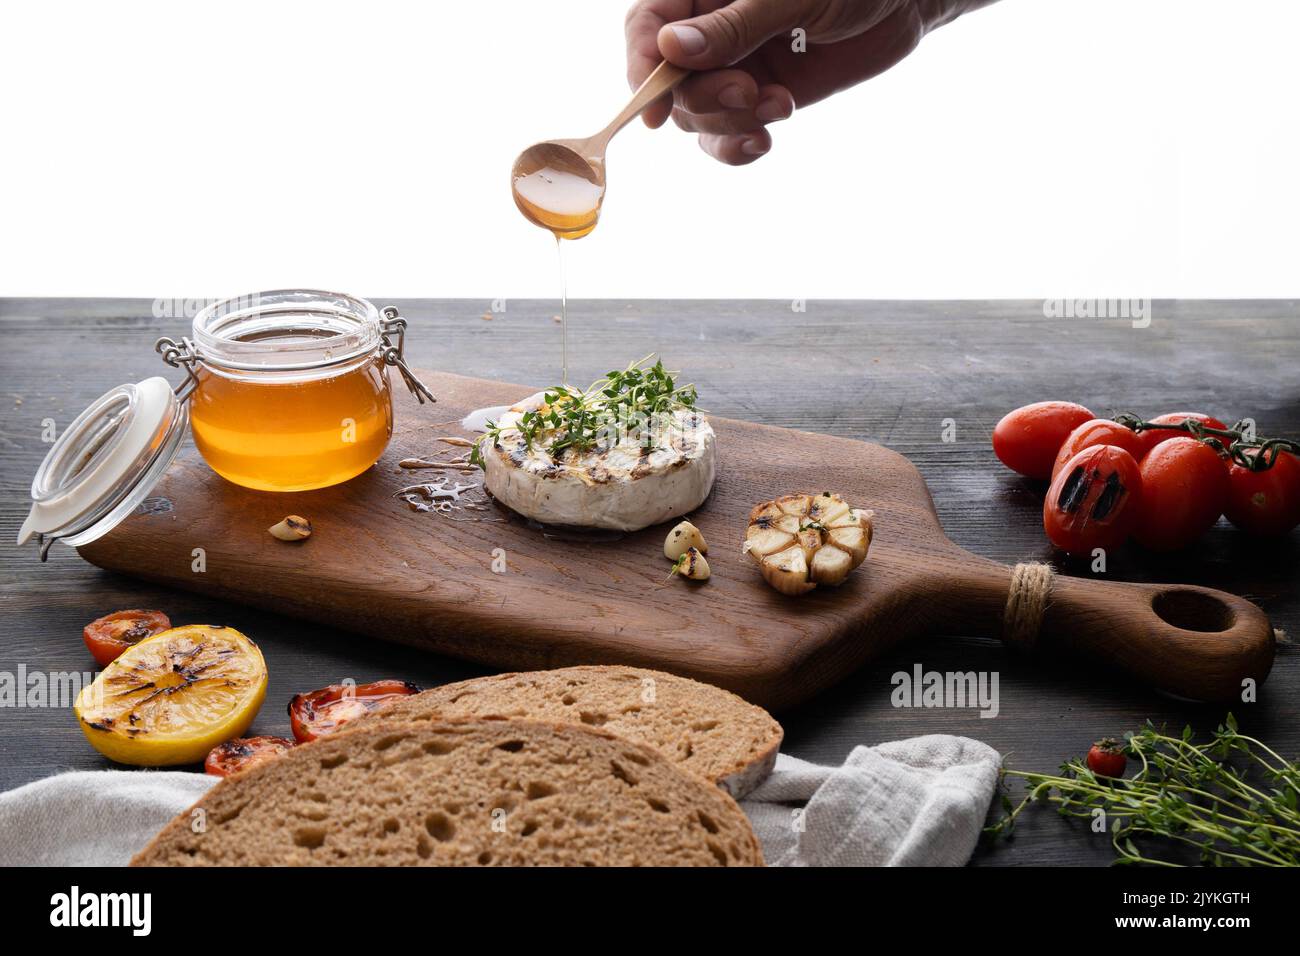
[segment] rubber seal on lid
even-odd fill
[[[188,409],[163,377],[152,377],[136,384],[125,384],[114,388],[93,402],[58,438],[37,471],[31,487],[33,506],[16,539],[20,546],[35,536],[40,543],[42,561],[54,539],[76,547],[95,540],[114,528],[145,499],[178,453],[188,425]]]

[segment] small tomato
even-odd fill
[[[1052,471],[1053,479],[1064,464],[1080,451],[1086,448],[1101,445],[1110,445],[1122,448],[1133,456],[1135,460],[1140,460],[1144,451],[1141,436],[1130,428],[1108,419],[1091,419],[1076,427],[1067,437],[1058,452]]]
[[[1144,492],[1138,464],[1128,452],[1116,446],[1100,445],[1083,449],[1063,465],[1054,478],[1044,502],[1044,528],[1053,544],[1073,555],[1086,556],[1099,548],[1107,550],[1121,546],[1132,530]]]
[[[1141,544],[1153,550],[1164,551],[1180,549],[1190,544],[1213,526],[1223,511],[1227,500],[1229,482],[1228,471],[1219,455],[1210,447],[1194,438],[1181,436],[1158,443],[1140,463],[1143,499],[1134,535]]]
[[[1053,463],[1061,446],[1074,428],[1095,416],[1087,408],[1073,403],[1058,401],[1049,401],[1026,405],[1007,414],[996,424],[992,437],[993,448],[998,458],[1010,468],[1027,477],[1044,480],[1051,477]]]
[[[1126,767],[1127,758],[1124,752],[1124,745],[1111,738],[1105,738],[1094,743],[1088,752],[1086,762],[1089,769],[1097,776],[1116,778],[1122,777]]]
[[[1195,420],[1211,428],[1226,429],[1225,424],[1216,418],[1201,413],[1191,412],[1174,412],[1160,415],[1150,420],[1151,424],[1173,425],[1180,424],[1188,420]],[[1137,455],[1139,461],[1155,447],[1159,444],[1177,437],[1189,437],[1189,433],[1165,429],[1151,429],[1141,432],[1138,436],[1141,442],[1141,454]]]
[[[1224,512],[1229,521],[1237,527],[1251,534],[1263,536],[1277,536],[1286,534],[1300,523],[1300,459],[1287,452],[1280,452],[1271,467],[1259,471],[1251,470],[1233,462],[1229,471],[1229,486]],[[1246,452],[1253,457],[1254,451]]]

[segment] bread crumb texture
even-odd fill
[[[745,815],[723,790],[679,768],[654,749],[592,727],[527,720],[469,720],[375,721],[296,748],[278,759],[223,780],[189,810],[179,815],[132,861],[132,865],[345,865],[486,866],[491,865],[762,866],[761,850]]]
[[[446,717],[521,718],[580,724],[599,728],[655,748],[680,767],[715,782],[739,798],[759,783],[772,769],[783,735],[782,728],[766,711],[721,688],[658,671],[622,666],[592,665],[485,677],[437,687],[398,701],[364,720],[428,720]]]

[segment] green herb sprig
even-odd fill
[[[1300,765],[1287,761],[1257,739],[1239,733],[1236,720],[1230,713],[1208,743],[1194,743],[1191,727],[1185,727],[1180,736],[1170,736],[1149,722],[1142,731],[1126,734],[1126,754],[1141,765],[1134,776],[1114,779],[1095,775],[1081,758],[1066,762],[1056,775],[1002,769],[1001,776],[1023,778],[1030,790],[1018,806],[1004,793],[1001,799],[1006,816],[985,830],[991,837],[1008,837],[1022,811],[1031,803],[1047,802],[1064,816],[1093,820],[1098,809],[1105,811],[1118,864],[1176,866],[1184,864],[1156,854],[1162,849],[1192,848],[1203,865],[1300,866]]]
[[[683,409],[695,410],[698,397],[695,385],[677,385],[675,377],[678,373],[666,370],[659,358],[651,365],[653,353],[619,370],[614,369],[582,391],[568,386],[555,386],[544,393],[545,410],[525,411],[516,422],[505,425],[490,421],[470,452],[470,462],[484,468],[482,445],[487,441],[498,447],[503,434],[517,431],[530,452],[539,446],[554,458],[570,448],[584,451],[596,446],[603,435],[641,431],[643,448],[653,448],[654,432],[650,426],[657,417]]]

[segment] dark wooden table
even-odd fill
[[[809,301],[800,313],[786,301],[575,302],[571,316],[571,375],[580,382],[654,350],[698,385],[703,407],[720,415],[880,442],[912,458],[929,483],[942,521],[956,543],[1003,562],[1055,558],[1041,530],[1042,487],[1007,472],[990,452],[990,428],[1011,407],[1048,398],[1079,400],[1099,413],[1203,410],[1228,420],[1252,415],[1264,434],[1300,435],[1300,302],[1153,302],[1150,328],[1135,328],[1124,319],[1045,318],[1041,302],[887,302]],[[907,647],[860,670],[818,699],[782,716],[788,753],[815,761],[839,762],[854,746],[927,733],[962,734],[989,742],[1019,768],[1049,770],[1099,737],[1137,728],[1147,719],[1211,730],[1225,709],[1177,702],[1092,667],[1027,660],[990,641],[953,636]],[[266,705],[253,727],[259,733],[288,734],[284,705],[293,693],[340,680],[403,677],[428,686],[477,674],[477,667],[183,593],[171,592],[100,571],[60,545],[41,566],[33,549],[0,549],[0,673],[86,671],[94,667],[79,637],[85,622],[123,607],[162,607],[174,621],[228,623],[254,636],[265,652],[271,676]],[[186,332],[186,319],[154,319],[149,300],[1,300],[3,399],[0,535],[11,543],[27,510],[30,479],[48,446],[41,441],[43,419],[65,426],[90,400],[117,383],[166,372],[151,349],[155,337]],[[560,341],[553,302],[510,301],[495,315],[486,301],[395,301],[412,322],[409,347],[416,365],[545,386],[559,373]],[[1300,531],[1270,545],[1254,541],[1221,524],[1185,554],[1159,558],[1130,548],[1111,560],[1109,574],[1118,579],[1195,583],[1233,591],[1261,603],[1279,627],[1300,633]],[[107,766],[85,743],[67,707],[0,708],[0,790],[62,770]],[[890,705],[891,675],[920,663],[925,670],[998,672],[1001,713],[983,720],[975,710],[897,709]],[[1103,864],[1112,858],[1107,840],[1044,811],[1028,818],[1012,843],[977,851],[976,864]],[[1234,707],[1242,726],[1288,757],[1300,755],[1300,665],[1293,650],[1283,646],[1258,702]],[[942,441],[945,419],[956,421],[956,442]]]

